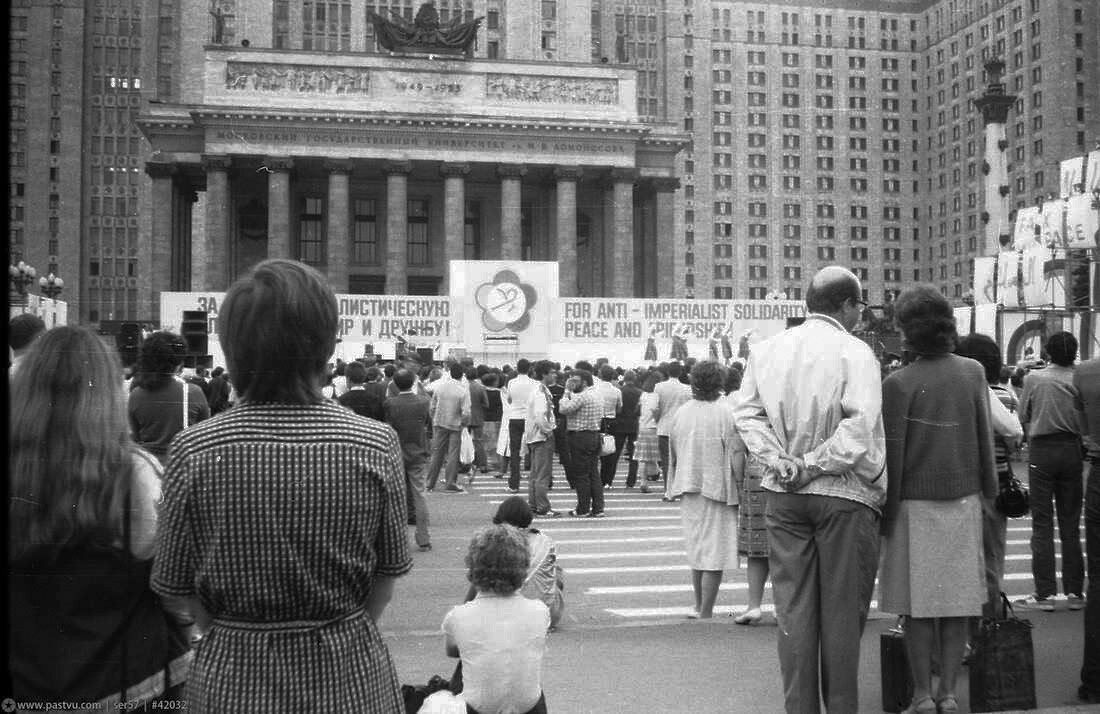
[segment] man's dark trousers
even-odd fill
[[[1081,673],[1082,688],[1089,694],[1091,702],[1100,700],[1100,456],[1093,456],[1091,460],[1084,506],[1085,533],[1088,567],[1088,590],[1086,603],[1084,633],[1084,655]]]
[[[1062,570],[1063,590],[1065,594],[1083,594],[1084,566],[1080,540],[1080,521],[1083,494],[1081,441],[1075,434],[1032,437],[1029,447],[1029,485],[1032,523],[1031,552],[1035,594],[1040,597],[1049,597],[1057,594],[1053,527],[1056,513],[1062,552]]]
[[[509,471],[508,488],[515,490],[519,489],[520,481],[521,460],[524,449],[523,438],[525,423],[525,419],[510,419],[508,423],[509,433]]]
[[[577,493],[577,515],[585,515],[589,513],[601,513],[604,509],[604,493],[599,468],[600,434],[596,431],[574,431],[567,434],[570,447],[570,466],[572,470],[572,481]]]

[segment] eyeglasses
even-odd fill
[[[860,298],[856,298],[853,302],[857,303],[862,306],[862,308],[866,309],[868,307],[868,303]]]

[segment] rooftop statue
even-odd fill
[[[458,55],[469,54],[483,18],[479,17],[469,22],[462,22],[459,14],[447,24],[441,25],[438,14],[433,2],[425,2],[420,7],[411,24],[399,14],[391,10],[392,20],[373,12],[368,12],[380,46],[393,52],[413,52]]]

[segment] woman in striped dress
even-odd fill
[[[190,712],[403,711],[396,671],[376,624],[393,592],[394,579],[412,568],[406,537],[405,484],[401,452],[393,430],[321,398],[320,389],[326,363],[335,348],[338,304],[322,275],[306,265],[289,260],[267,260],[230,287],[217,322],[221,345],[241,396],[238,406],[179,435],[172,443],[165,477],[161,529],[152,580],[153,589],[177,607],[186,606],[207,636],[199,643],[187,688]]]

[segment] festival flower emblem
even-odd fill
[[[482,283],[476,291],[476,303],[483,310],[482,321],[485,327],[492,332],[499,332],[508,329],[518,332],[525,330],[530,324],[530,310],[537,302],[537,293],[532,285],[521,282],[520,277],[510,270],[501,270],[494,277],[491,283]]]

